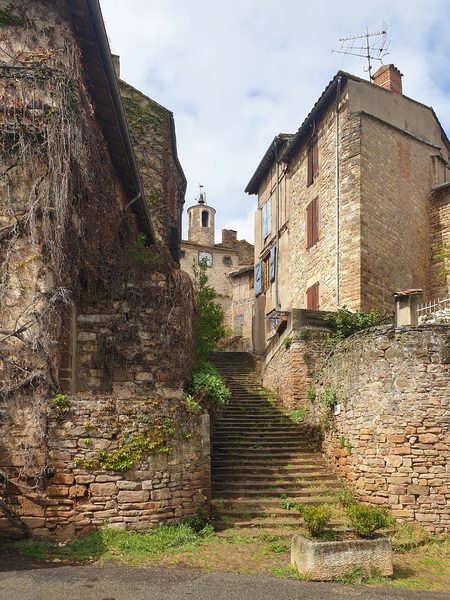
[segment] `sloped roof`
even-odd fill
[[[284,152],[280,157],[280,161],[287,162],[293,155],[304,141],[310,134],[315,121],[328,106],[335,96],[336,90],[339,84],[344,86],[348,79],[358,82],[362,82],[368,85],[374,85],[373,83],[342,71],[338,71],[334,77],[329,83],[299,128],[296,134],[288,136],[284,134],[277,136],[269,147],[244,191],[249,194],[257,194],[261,182],[268,168],[275,159],[275,141],[283,135],[290,138],[289,142]],[[415,100],[407,98],[416,104],[426,106],[432,113],[434,118],[440,127],[442,140],[445,146],[450,149],[450,143],[447,136],[440,123],[433,109]]]
[[[115,72],[108,40],[99,2],[98,0],[64,0],[66,11],[72,22],[74,33],[81,48],[83,64],[87,75],[89,89],[94,105],[96,116],[105,138],[113,164],[128,196],[130,209],[135,213],[139,229],[146,234],[150,242],[154,242],[155,238],[149,212],[146,204],[141,181],[133,149]]]

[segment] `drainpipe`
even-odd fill
[[[275,272],[275,298],[276,310],[280,312],[281,308],[279,298],[278,272],[278,268],[279,262],[278,263],[279,252],[279,160],[278,156],[277,145],[278,137],[276,137],[274,141],[274,146],[276,166],[276,229]]]
[[[336,306],[338,309],[340,301],[339,278],[339,233],[340,235],[339,226],[339,108],[341,85],[341,76],[339,76],[337,83],[335,118],[335,195],[335,229],[336,233],[335,246],[335,278],[336,300]]]

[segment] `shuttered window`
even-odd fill
[[[319,239],[319,198],[317,197],[306,207],[306,226],[307,248],[308,249],[315,245]]]
[[[270,252],[270,280],[272,283],[275,279],[276,258],[276,249],[275,245],[272,245]]]
[[[318,282],[306,290],[307,308],[309,310],[319,310],[319,284]]]
[[[267,238],[271,232],[271,198],[269,198],[263,206],[262,209],[262,233],[263,239]]]
[[[318,175],[319,170],[318,157],[318,145],[317,134],[314,134],[308,143],[307,173],[307,186],[309,186],[314,182]]]
[[[259,296],[263,291],[263,262],[261,261],[255,265],[255,271],[254,269],[255,277],[255,284],[254,282],[255,290],[255,297]]]

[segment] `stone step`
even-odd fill
[[[262,389],[256,373],[246,357],[239,353],[216,355],[213,362],[221,374],[227,378],[227,386],[231,392],[231,397],[213,431],[212,438],[212,521],[217,531],[234,527],[254,529],[268,529],[281,526],[298,528],[303,522],[298,511],[281,508],[282,500],[307,504],[331,502],[335,494],[340,488],[340,483],[317,451],[317,444],[300,425],[292,420],[283,409],[279,408],[270,391]]]

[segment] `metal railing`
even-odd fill
[[[427,315],[431,315],[441,310],[450,309],[450,298],[446,298],[441,300],[440,299],[434,300],[427,304],[420,304],[417,309],[417,313],[419,317],[423,317]]]

